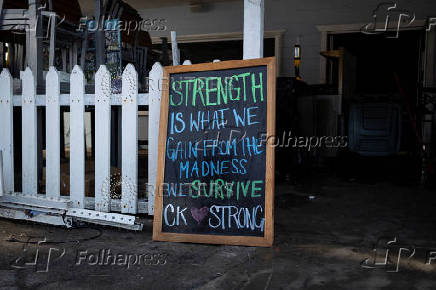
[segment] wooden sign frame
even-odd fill
[[[163,79],[166,83],[162,84],[162,92],[161,107],[159,129],[159,143],[158,162],[156,183],[155,206],[153,226],[153,240],[159,241],[182,242],[237,245],[258,246],[262,246],[267,247],[272,246],[274,237],[274,166],[275,160],[274,151],[274,147],[266,144],[265,185],[265,209],[264,216],[265,220],[264,237],[193,234],[174,233],[162,232],[163,189],[164,176],[165,170],[165,158],[169,104],[169,81],[172,74],[191,72],[199,72],[261,66],[267,66],[267,136],[275,136],[276,76],[276,57],[255,59],[228,61],[190,65],[171,66],[163,68]]]

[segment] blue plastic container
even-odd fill
[[[398,153],[400,149],[401,133],[402,132],[401,109],[399,105],[386,103],[367,103],[363,104],[352,104],[350,108],[349,127],[349,150],[364,156],[385,156]]]

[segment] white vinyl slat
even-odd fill
[[[137,191],[137,177],[138,157],[137,159],[138,146],[137,142],[138,138],[138,127],[137,123],[138,119],[138,109],[137,105],[138,89],[138,78],[136,70],[132,64],[128,64],[123,72],[122,81],[122,170],[122,185],[121,208],[121,213],[126,213],[135,214],[137,211],[137,204],[138,200]]]
[[[156,186],[157,169],[158,159],[158,145],[160,110],[162,85],[163,69],[160,63],[156,62],[153,66],[149,76],[149,128],[148,147],[149,151],[148,158],[148,210],[150,215],[154,215],[154,206]]]
[[[72,203],[72,207],[79,208],[84,208],[85,202],[85,155],[85,130],[84,107],[84,88],[85,82],[83,73],[79,66],[75,66],[71,74],[71,78],[70,82],[71,86],[70,109],[70,196]]]
[[[103,212],[110,212],[110,198],[111,200],[110,187],[110,155],[111,133],[111,78],[110,73],[104,65],[102,65],[96,74],[95,79],[95,145],[97,150],[95,150],[95,210]]]
[[[60,84],[59,75],[57,71],[54,67],[50,67],[49,71],[46,77],[46,139],[46,194],[48,198],[58,198],[60,195],[60,108],[59,104],[60,88]]]
[[[3,180],[5,193],[10,193],[14,191],[14,163],[13,158],[14,154],[13,139],[13,106],[12,102],[13,84],[13,80],[11,75],[7,69],[3,69],[0,75],[0,151],[2,152],[3,164]]]
[[[38,187],[37,172],[37,112],[35,99],[36,87],[35,77],[29,67],[21,74],[23,96],[22,97],[22,182],[23,194],[28,195],[36,196]]]

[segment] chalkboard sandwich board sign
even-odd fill
[[[274,147],[268,144],[268,136],[275,136],[275,81],[276,77],[275,58],[264,58],[248,60],[228,61],[182,66],[165,67],[163,76],[166,83],[162,89],[158,166],[153,232],[153,240],[165,241],[258,246],[271,246],[273,241],[274,159]]]

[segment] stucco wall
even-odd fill
[[[372,22],[372,11],[383,1],[365,0],[306,0],[302,1],[276,0],[265,0],[265,30],[273,30],[286,29],[283,41],[281,71],[284,76],[293,76],[292,57],[293,46],[298,35],[302,36],[301,41],[303,56],[301,68],[301,73],[305,81],[309,83],[319,83],[320,52],[320,33],[315,25],[366,23]],[[151,32],[152,36],[169,36],[169,30],[175,30],[181,35],[233,32],[241,32],[243,28],[243,0],[238,1],[214,3],[211,9],[207,12],[197,13],[192,12],[188,5],[140,10],[140,13],[144,19],[151,18],[161,18],[166,19],[167,31],[161,32]],[[396,1],[398,8],[408,10],[416,15],[416,19],[423,19],[427,16],[436,16],[436,0],[406,1]]]

